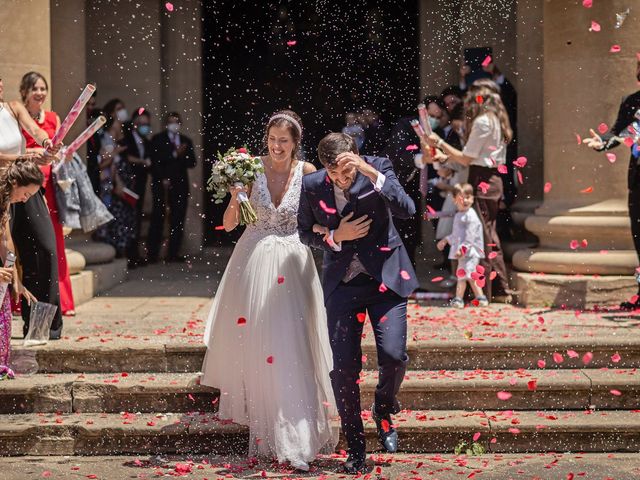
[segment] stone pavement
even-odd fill
[[[373,466],[372,478],[568,478],[635,478],[640,461],[640,374],[640,315],[609,309],[586,311],[524,309],[502,305],[453,311],[438,303],[412,303],[409,307],[409,349],[411,361],[400,397],[405,410],[394,419],[401,433],[403,454]],[[99,478],[132,478],[175,473],[176,462],[186,464],[192,454],[195,465],[182,467],[192,478],[221,478],[205,461],[231,470],[232,479],[265,475],[292,476],[271,465],[259,465],[249,470],[237,466],[247,459],[225,456],[246,450],[247,432],[244,428],[218,422],[214,417],[220,392],[199,386],[197,379],[204,352],[202,337],[209,305],[227,258],[210,251],[204,259],[187,265],[155,265],[132,271],[127,282],[78,308],[78,317],[65,319],[64,338],[27,351],[20,346],[21,321],[14,322],[16,360],[37,362],[39,373],[0,383],[0,447],[8,455],[29,455],[1,460],[11,466],[12,478],[39,478],[48,471],[52,478],[83,478],[94,474]],[[367,323],[364,342],[365,366],[362,376],[363,405],[370,405],[377,377],[371,331]],[[477,438],[490,454],[471,458],[450,456],[457,443]],[[375,450],[375,431],[366,410],[368,448]],[[320,460],[317,468],[332,471],[341,458]],[[180,455],[167,464],[152,455]],[[594,452],[582,455],[555,456],[549,452]],[[305,478],[333,478],[316,471]]]

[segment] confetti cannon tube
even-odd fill
[[[414,130],[416,134],[421,140],[425,136],[425,132],[422,126],[418,120],[413,119],[410,123]],[[430,152],[429,152],[432,157],[435,156],[435,148],[431,147],[430,148]]]
[[[425,104],[422,103],[418,105],[418,112],[421,126],[425,133],[429,135],[433,133],[428,120],[428,116],[427,109]]]
[[[65,137],[79,116],[84,107],[97,88],[91,84],[87,84],[87,85],[63,121],[60,127],[52,139],[52,144],[55,145],[63,141]]]
[[[99,116],[96,120],[79,135],[66,149],[65,154],[67,157],[72,155],[98,131],[106,122],[106,118],[103,116]]]

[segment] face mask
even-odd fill
[[[126,109],[122,108],[124,109],[121,109],[117,110],[116,115],[117,120],[121,122],[123,122],[127,121],[128,117],[128,113]]]
[[[439,120],[433,117],[429,117],[429,123],[432,130],[434,130],[438,128],[439,126]]]
[[[137,129],[138,133],[142,136],[147,136],[151,133],[151,129],[150,125],[149,125],[143,124],[145,125],[139,125]]]
[[[180,130],[180,124],[176,123],[169,123],[167,127],[168,131],[172,133],[178,133]]]

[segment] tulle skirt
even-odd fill
[[[247,230],[238,243],[228,263],[211,308],[204,337],[207,347],[201,383],[219,388],[221,392],[219,416],[247,426],[250,431],[249,454],[275,457],[279,462],[312,461],[318,453],[333,452],[338,439],[338,428],[332,428],[330,420],[337,416],[329,375],[332,366],[322,289],[310,249],[302,244],[297,236],[260,235]]]

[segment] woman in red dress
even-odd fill
[[[52,165],[40,166],[45,178],[44,185],[46,202],[48,207],[56,238],[56,243],[61,310],[63,315],[70,316],[76,315],[69,272],[65,251],[63,230],[58,215],[58,208],[52,171]],[[51,139],[60,125],[60,118],[55,112],[43,110],[43,106],[48,94],[48,83],[42,75],[36,72],[29,72],[23,76],[20,86],[20,93],[24,104],[27,110],[39,127],[46,131]],[[27,153],[30,149],[37,150],[42,149],[26,131],[22,130],[26,143]]]

